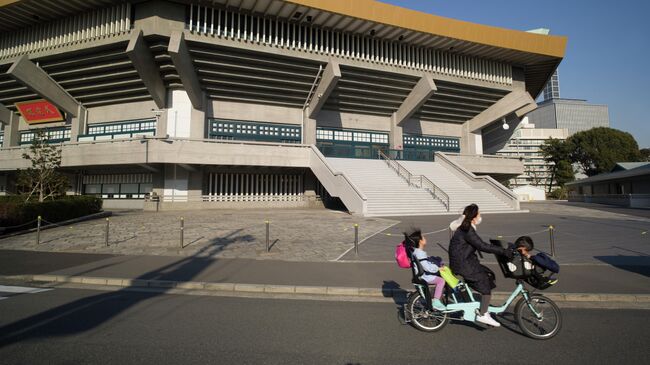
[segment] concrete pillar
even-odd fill
[[[195,139],[204,139],[208,138],[207,133],[207,121],[206,117],[205,108],[201,109],[194,107],[195,102],[192,102],[192,108],[190,114],[190,138]],[[201,96],[202,101],[201,105],[205,105],[207,102],[207,98],[203,92]]]
[[[152,193],[154,193],[160,196],[164,194],[165,171],[164,167],[155,172],[152,172]]]
[[[166,136],[167,132],[168,114],[166,110],[157,110],[159,111],[155,111],[156,119],[156,137],[157,137],[161,138]]]
[[[189,48],[185,42],[183,32],[175,31],[172,33],[168,47],[168,52],[182,82],[184,89],[186,90],[195,109],[203,109],[204,99],[200,83],[189,52]]]
[[[313,96],[309,103],[310,111],[309,115],[311,118],[315,118],[336,86],[341,76],[340,68],[338,62],[331,59],[330,60],[323,71],[320,81],[314,92]]]
[[[514,67],[513,68],[512,73],[513,85],[513,89],[518,90],[524,90],[526,89],[525,82],[525,72],[522,68]]]
[[[188,197],[190,201],[200,201],[200,199],[203,194],[203,171],[198,168],[194,171],[189,171],[188,180]]]
[[[187,201],[189,189],[189,172],[178,164],[165,164],[164,185],[164,189],[163,194],[168,202],[169,201],[173,200],[177,202],[182,201]]]
[[[194,108],[186,91],[178,89],[176,90],[170,90],[168,96],[168,105],[166,122],[166,134],[171,137],[182,138],[192,138],[192,124],[193,114],[195,120],[204,119],[205,115],[202,111],[193,112]],[[199,133],[195,131],[194,133]]]
[[[86,123],[87,111],[85,107],[79,105],[79,110],[76,117],[71,117],[71,133],[70,142],[74,142],[78,141],[78,136],[84,134],[86,129]]]
[[[8,123],[4,125],[4,141],[2,147],[6,148],[10,147],[14,147],[19,145],[19,122],[20,118],[17,114],[12,112],[6,118]]]
[[[78,116],[80,103],[76,100],[62,87],[44,71],[30,60],[27,55],[22,55],[14,62],[6,73],[35,93],[47,100],[70,115],[74,116]]]
[[[160,75],[159,69],[148,45],[144,38],[142,31],[137,29],[133,31],[125,52],[131,61],[138,74],[158,108],[164,108],[166,105],[166,86]]]
[[[460,142],[460,154],[483,154],[483,149],[482,134],[480,130],[472,132],[469,129],[469,124],[464,122],[462,129],[462,134]]]
[[[437,90],[435,83],[432,78],[431,74],[423,74],[423,75],[400,106],[398,110],[394,113],[394,117],[398,126],[400,126],[418,110]]]
[[[302,140],[303,144],[307,144],[309,145],[316,144],[316,132],[317,124],[317,120],[309,117],[310,113],[309,107],[304,110],[303,114],[302,123]]]
[[[389,143],[390,149],[394,149],[401,150],[403,149],[403,128],[400,124],[396,113],[393,113],[391,117],[391,127],[389,135]]]

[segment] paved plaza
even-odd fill
[[[210,210],[179,212],[138,212],[132,211],[116,212],[110,217],[109,246],[105,244],[106,221],[101,219],[41,231],[40,244],[36,244],[36,232],[7,238],[0,240],[0,249],[87,253],[102,253],[128,255],[151,255],[229,258],[272,259],[295,261],[327,261],[336,259],[352,247],[354,240],[354,224],[359,224],[359,241],[385,229],[398,222],[386,219],[354,217],[342,212],[322,209],[300,210]],[[266,220],[270,221],[270,252],[266,253]],[[184,217],[184,248],[180,247],[180,216]]]
[[[594,206],[589,207],[563,202],[523,203],[522,209],[529,210],[529,213],[510,214],[484,214],[482,223],[477,229],[480,236],[486,241],[491,238],[512,242],[519,236],[528,235],[533,238],[537,249],[551,253],[549,226],[553,226],[556,255],[556,259],[563,264],[604,264],[632,266],[650,266],[650,218],[643,216],[648,211],[627,209],[625,215],[616,210]],[[446,248],[449,242],[449,232],[445,229],[452,218],[444,216],[432,216],[430,217],[397,217],[391,218],[401,222],[386,231],[363,242],[358,256],[351,253],[345,255],[341,260],[386,261],[393,261],[394,247],[400,240],[399,233],[414,227],[421,228],[424,233],[435,232],[427,235],[428,245],[426,250],[429,254],[447,257],[446,252],[435,243],[439,243]],[[485,255],[485,262],[496,262],[492,255]]]
[[[109,247],[105,245],[105,220],[101,219],[41,231],[40,245],[36,245],[36,233],[30,233],[0,240],[0,249],[129,255],[191,256],[200,257],[262,259],[296,261],[362,261],[393,262],[394,245],[401,241],[401,232],[414,227],[421,228],[429,240],[427,252],[447,258],[446,252],[435,243],[448,247],[449,234],[446,228],[454,216],[371,218],[354,217],[342,212],[320,209],[300,210],[210,210],[183,212],[150,212],[118,211],[110,218]],[[478,231],[482,239],[497,238],[512,241],[518,236],[526,234],[531,236],[540,250],[551,252],[549,226],[553,225],[557,259],[560,263],[650,266],[650,218],[645,216],[646,210],[620,210],[558,202],[522,204],[530,213],[504,214],[485,214]],[[354,224],[359,224],[359,255],[353,251]],[[270,220],[270,253],[266,252],[265,220]],[[180,247],[180,216],[185,220],[184,248]],[[489,255],[485,256],[487,263],[495,260]]]

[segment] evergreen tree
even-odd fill
[[[548,184],[548,192],[551,192],[553,184],[560,186],[564,186],[565,183],[573,181],[574,177],[574,173],[570,157],[570,152],[568,144],[562,140],[550,138],[540,147],[540,149],[547,163],[549,164],[550,180]]]
[[[637,143],[631,134],[611,128],[601,127],[597,127],[586,131],[582,131],[573,135],[566,140],[568,150],[570,151],[570,161],[578,164],[587,176],[593,176],[602,173],[611,171],[617,162],[633,162],[640,161],[641,157]]]

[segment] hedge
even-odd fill
[[[54,223],[63,221],[100,212],[102,209],[102,199],[92,196],[66,196],[53,200],[48,200],[42,203],[34,202],[24,202],[25,198],[21,196],[5,196],[0,198],[0,227],[7,227],[4,233],[11,231],[10,227],[22,225],[36,219],[40,215],[42,219]],[[19,229],[26,229],[36,225],[32,224]]]

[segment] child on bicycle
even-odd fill
[[[515,242],[515,249],[520,252],[522,256],[526,257],[528,259],[543,270],[548,270],[555,274],[559,273],[559,266],[554,260],[549,257],[545,253],[541,252],[535,255],[531,255],[530,251],[534,250],[534,243],[531,237],[527,236],[520,236]],[[552,275],[548,278],[554,280]]]
[[[442,296],[445,283],[444,279],[437,274],[443,265],[441,257],[429,256],[424,250],[427,243],[426,238],[422,235],[421,230],[418,229],[410,234],[405,234],[405,242],[413,249],[412,254],[413,260],[418,260],[425,273],[419,273],[417,267],[418,267],[414,262],[415,273],[430,285],[435,285],[435,289],[433,297],[433,308],[439,310],[445,310],[446,308],[440,299]]]

